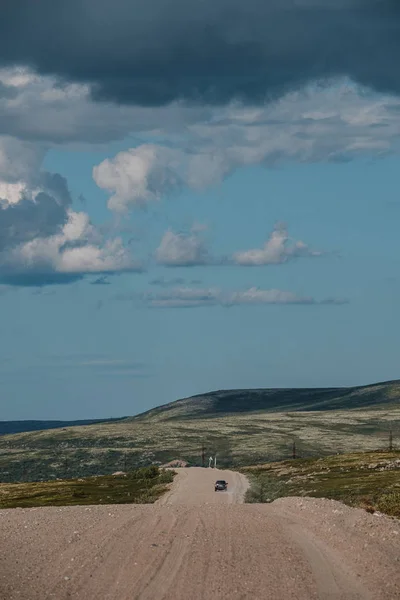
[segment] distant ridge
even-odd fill
[[[32,432],[83,426],[94,426],[106,423],[121,423],[178,420],[213,418],[225,415],[239,415],[259,413],[329,411],[355,409],[377,409],[400,404],[400,379],[368,385],[351,387],[299,388],[270,388],[218,390],[173,401],[134,416],[109,419],[94,419],[70,421],[44,420],[10,421],[0,421],[0,435]]]
[[[10,421],[0,421],[0,435],[19,433],[25,432],[64,428],[87,425],[95,425],[100,423],[113,422],[118,421],[122,419],[91,419],[87,420],[66,421],[50,420],[32,420]]]
[[[369,385],[349,387],[311,388],[271,388],[224,390],[215,391],[186,398],[163,405],[131,418],[135,420],[201,418],[214,417],[225,414],[239,414],[257,412],[270,412],[329,411],[345,409],[378,408],[385,405],[400,404],[400,379],[386,382],[381,382]]]
[[[392,442],[395,448],[400,447],[400,381],[391,381],[370,385],[352,387],[220,390],[175,401],[135,416],[112,420],[7,422],[0,423],[0,431],[11,435],[0,435],[0,482],[82,477],[128,470],[152,464],[163,465],[175,460],[181,460],[196,466],[201,466],[203,448],[208,457],[218,455],[218,465],[224,467],[251,465],[283,460],[291,457],[294,443],[298,457],[317,457],[346,452],[384,449]]]

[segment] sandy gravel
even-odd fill
[[[240,474],[209,469],[182,469],[168,494],[155,505],[78,507],[0,510],[0,600],[67,600],[207,600],[212,599],[251,600],[393,600],[400,599],[400,522],[386,517],[369,515],[363,511],[350,509],[334,501],[292,498],[279,500],[269,505],[245,505],[241,503],[248,482]],[[229,492],[214,492],[213,483],[218,477],[229,481]]]
[[[169,506],[174,505],[194,506],[211,504],[242,504],[244,501],[244,496],[249,484],[247,478],[237,472],[209,469],[195,468],[179,468],[174,470],[177,474],[170,492],[164,495],[157,503],[159,505],[165,505]],[[227,492],[214,492],[214,484],[217,479],[225,480],[228,484],[228,488]]]

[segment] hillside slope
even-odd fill
[[[372,450],[388,447],[389,429],[393,431],[394,444],[400,444],[400,383],[395,381],[362,387],[352,388],[220,391],[176,401],[131,418],[89,425],[0,436],[0,481],[31,480],[95,475],[130,469],[154,463],[161,464],[179,458],[200,466],[203,444],[206,459],[217,454],[219,465],[224,467],[253,464],[290,458],[294,441],[299,456],[319,456],[341,452]]]
[[[330,411],[344,409],[377,408],[389,405],[400,405],[400,381],[391,381],[364,386],[339,388],[297,388],[226,390],[216,391],[179,400],[163,405],[134,417],[135,420],[170,419],[183,419],[201,417],[213,417],[223,414],[237,414],[255,412],[267,412]]]

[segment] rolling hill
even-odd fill
[[[215,417],[222,414],[239,414],[255,412],[267,412],[330,411],[344,409],[352,409],[373,407],[377,408],[389,405],[400,405],[400,380],[364,386],[339,388],[297,388],[225,390],[211,392],[179,400],[163,405],[132,418],[135,419],[153,419],[157,418],[168,419],[178,418]]]
[[[349,388],[269,389],[217,391],[172,402],[136,416],[113,421],[4,435],[0,437],[0,481],[31,480],[101,474],[142,466],[153,463],[161,464],[177,458],[201,465],[202,445],[206,456],[217,454],[219,464],[224,466],[245,465],[289,458],[295,441],[298,454],[305,457],[360,450],[372,450],[387,447],[389,430],[393,431],[394,443],[400,443],[400,380],[366,386]]]

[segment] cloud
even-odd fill
[[[165,195],[178,193],[185,188],[202,191],[221,182],[238,168],[256,165],[271,167],[293,161],[303,163],[348,161],[360,157],[381,156],[400,150],[400,99],[387,96],[378,96],[359,89],[347,81],[342,81],[331,87],[311,85],[300,91],[288,93],[277,101],[264,106],[243,106],[236,104],[214,110],[207,120],[186,124],[185,133],[168,144],[143,144],[129,150],[121,152],[94,168],[93,175],[97,184],[110,192],[109,209],[120,211],[158,201]]]
[[[359,88],[345,79],[334,81],[331,86],[311,84],[300,90],[289,92],[275,101],[262,105],[243,105],[234,102],[224,107],[195,107],[176,102],[168,106],[155,108],[96,103],[91,100],[89,86],[85,84],[62,84],[52,76],[39,77],[27,69],[9,68],[0,70],[0,83],[13,91],[13,95],[0,96],[0,128],[3,133],[18,139],[14,140],[16,152],[24,152],[25,161],[8,159],[8,170],[23,169],[25,173],[15,174],[18,180],[35,171],[33,163],[40,164],[47,149],[55,145],[105,146],[108,142],[129,136],[132,148],[104,161],[94,169],[94,177],[100,187],[110,192],[110,208],[122,212],[132,207],[157,201],[165,195],[180,192],[185,186],[200,191],[220,182],[237,168],[254,164],[272,166],[285,161],[307,162],[349,160],[361,156],[377,156],[399,150],[400,124],[400,99],[389,95],[378,95]],[[20,193],[14,184],[14,195]],[[9,153],[11,153],[11,137],[9,137]]]
[[[89,369],[96,371],[96,374],[111,375],[123,375],[139,377],[145,377],[149,376],[149,371],[148,366],[142,363],[124,359],[108,359],[100,359],[88,360],[71,364],[66,363],[64,366],[68,368]]]
[[[72,201],[65,178],[58,174],[37,170],[40,160],[26,145],[21,145],[22,153],[18,155],[15,141],[0,137],[0,283],[12,285],[30,285],[35,286],[71,282],[93,273],[110,274],[118,272],[136,270],[140,267],[133,259],[119,238],[105,238],[91,223],[88,215],[83,212],[77,212],[72,209]],[[12,168],[8,171],[7,163],[12,163]]]
[[[118,153],[113,160],[106,159],[93,169],[93,178],[98,186],[113,193],[108,202],[108,207],[112,210],[119,212],[125,211],[129,205],[143,205],[150,201],[159,200],[161,196],[179,187],[180,179],[177,169],[179,165],[180,153],[169,148],[149,144],[145,144],[133,149]]]
[[[36,239],[39,234],[46,238],[59,232],[66,223],[70,200],[66,182],[61,176],[51,176],[47,173],[42,173],[41,189],[31,191],[27,189],[22,189],[18,200],[14,194],[10,194],[10,199],[0,198],[0,253],[6,250],[14,250],[23,243],[30,242]],[[0,185],[0,192],[8,191]]]
[[[165,193],[162,187],[154,187],[153,172],[154,168],[169,191],[178,191],[184,186],[201,189],[219,182],[236,168],[250,164],[272,165],[285,160],[308,162],[323,160],[347,160],[364,154],[375,155],[397,150],[400,131],[400,100],[394,97],[369,93],[350,84],[348,80],[335,81],[331,86],[310,85],[300,91],[288,93],[278,100],[263,106],[243,106],[237,103],[224,107],[188,107],[178,103],[155,109],[92,102],[87,84],[62,84],[53,77],[39,77],[24,69],[0,69],[0,84],[15,91],[16,97],[0,97],[0,128],[3,133],[18,139],[15,143],[16,150],[22,153],[25,141],[25,161],[9,161],[9,171],[29,163],[28,152],[34,162],[41,163],[41,157],[50,145],[101,145],[130,136],[137,161],[150,165],[138,183],[130,182],[139,190],[132,193],[129,189],[122,192],[122,205],[129,206],[142,203],[139,183],[149,174],[149,190],[144,188],[145,203]],[[126,164],[120,164],[117,179],[132,168],[132,156]],[[112,191],[116,186],[115,173],[111,182]],[[153,142],[140,146],[142,138]]]
[[[184,267],[205,265],[212,264],[212,259],[209,254],[204,241],[196,231],[188,233],[176,233],[168,229],[165,233],[158,248],[155,253],[155,257],[158,264],[170,267]]]
[[[96,231],[90,223],[88,215],[71,211],[66,212],[67,221],[58,233],[45,237],[42,231],[34,239],[20,243],[13,247],[4,249],[0,254],[0,281],[13,285],[45,285],[61,283],[69,283],[90,274],[99,273],[113,274],[123,272],[140,270],[140,266],[135,263],[119,238],[104,241],[99,239]]]
[[[22,370],[17,360],[8,370],[17,375],[23,371],[23,375],[31,373],[37,373],[41,371],[50,370],[61,372],[65,371],[67,375],[72,374],[75,379],[86,375],[91,372],[94,376],[109,377],[115,377],[144,378],[151,377],[153,373],[152,367],[141,362],[137,362],[127,359],[117,359],[105,357],[93,358],[94,359],[77,356],[48,356],[42,357],[32,356],[30,363],[25,364]]]
[[[0,296],[4,295],[10,292],[13,288],[10,286],[2,284],[0,284]]]
[[[27,184],[32,184],[39,170],[45,154],[45,149],[38,145],[18,140],[12,137],[4,135],[0,137],[0,177],[2,185],[21,185],[22,180]]]
[[[196,225],[188,232],[175,232],[170,229],[166,231],[155,253],[155,257],[158,264],[168,267],[187,267],[212,265],[261,266],[281,264],[297,258],[320,256],[324,253],[312,249],[302,241],[291,240],[285,223],[277,223],[268,239],[262,248],[243,251],[234,253],[231,257],[215,257],[210,254],[202,234],[204,227]],[[184,280],[173,280],[177,284],[184,283]],[[158,285],[165,285],[160,282]]]
[[[239,97],[248,102],[260,102],[301,86],[304,82],[344,75],[376,89],[398,93],[400,89],[400,77],[397,67],[400,57],[400,6],[396,0],[257,0],[208,0],[195,4],[180,0],[171,0],[167,6],[160,1],[148,2],[141,0],[71,0],[66,4],[60,0],[41,0],[33,4],[30,0],[9,2],[0,22],[0,61],[5,67],[15,65],[30,65],[43,74],[53,74],[67,81],[83,82],[91,86],[95,99],[151,106],[167,104],[174,100],[220,104]]]
[[[97,278],[90,283],[93,285],[110,285],[110,281],[109,281],[107,276],[104,275]]]
[[[331,86],[310,85],[298,92],[289,93],[276,102],[260,107],[244,107],[236,104],[215,111],[211,122],[188,126],[199,148],[212,147],[214,153],[223,156],[229,172],[238,167],[256,164],[271,166],[290,161],[309,163],[324,161],[345,161],[364,156],[376,156],[399,150],[400,122],[400,104],[398,98],[371,94],[353,85],[344,79]]]
[[[207,306],[214,306],[221,303],[221,293],[219,289],[201,289],[185,287],[181,287],[157,294],[152,294],[150,293],[145,296],[145,301],[148,306],[154,308],[185,308]]]
[[[60,83],[58,78],[50,76],[36,76],[33,71],[26,68],[0,68],[0,128],[3,133],[31,143],[43,143],[49,145],[71,144],[90,145],[105,145],[110,142],[122,139],[131,134],[138,135],[151,133],[155,136],[173,136],[178,132],[182,132],[187,125],[207,121],[211,118],[212,110],[206,107],[188,107],[176,102],[164,107],[157,108],[133,106],[120,106],[108,102],[97,103],[91,98],[89,85],[79,83]]]
[[[173,286],[185,284],[185,279],[183,278],[178,277],[178,278],[167,279],[163,277],[159,277],[153,279],[148,283],[153,286],[166,287],[171,287]]]
[[[191,143],[183,143],[183,147],[172,148],[155,144],[143,144],[135,148],[120,152],[112,159],[106,159],[93,168],[93,179],[98,186],[112,194],[108,201],[108,209],[118,212],[126,212],[130,207],[144,206],[150,202],[158,201],[166,195],[175,193],[187,185],[196,190],[202,190],[209,186],[221,181],[232,169],[229,157],[209,146],[202,148],[201,143],[196,149],[193,139]]]
[[[152,308],[191,308],[211,306],[216,306],[229,307],[237,305],[266,305],[277,304],[290,305],[294,304],[307,305],[336,305],[345,304],[347,300],[336,298],[330,298],[319,301],[312,297],[304,296],[300,296],[292,292],[273,289],[269,289],[265,290],[254,287],[246,290],[230,292],[224,291],[218,288],[207,288],[203,289],[187,287],[178,287],[171,290],[161,292],[156,294],[149,293],[144,296],[144,300],[147,305]]]
[[[263,248],[244,251],[235,253],[233,257],[234,263],[241,266],[256,266],[277,264],[281,264],[295,258],[304,257],[312,257],[321,256],[321,252],[311,250],[303,241],[296,241],[291,244],[286,225],[282,223],[278,223],[275,227],[272,233],[266,242]]]

